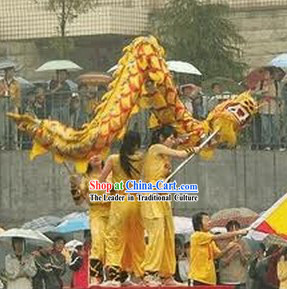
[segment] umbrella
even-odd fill
[[[253,239],[251,239],[246,236],[241,239],[244,240],[247,244],[252,254],[253,254],[257,251],[262,249],[261,244],[261,242]]]
[[[69,241],[69,242],[65,244],[65,248],[70,251],[72,251],[78,246],[83,246],[83,243],[77,240],[73,240]]]
[[[92,72],[84,74],[83,74],[78,77],[77,81],[80,83],[90,85],[108,84],[112,79],[110,76],[102,73]]]
[[[216,234],[222,234],[227,232],[227,229],[224,227],[213,227],[210,231],[211,233]]]
[[[50,71],[59,70],[64,70],[75,71],[82,70],[82,68],[80,66],[73,62],[69,60],[52,60],[54,61],[49,61],[45,63],[36,70],[38,72]]]
[[[107,73],[111,73],[117,69],[118,67],[117,63],[116,65],[115,65],[108,70]]]
[[[257,219],[258,215],[257,213],[247,208],[232,208],[228,209],[225,209],[218,212],[211,216],[211,226],[214,227],[225,227],[228,222],[232,220],[236,221],[243,227],[249,226],[249,225]]]
[[[168,68],[171,72],[172,71],[179,73],[183,73],[188,74],[197,75],[201,76],[202,74],[196,67],[189,63],[188,62],[178,61],[170,60],[172,61],[167,61]]]
[[[22,227],[23,229],[27,229],[36,230],[43,233],[50,232],[52,232],[55,228],[61,221],[61,218],[53,216],[45,216],[33,220],[24,224]]]
[[[73,213],[63,218],[61,223],[55,228],[54,232],[59,233],[70,233],[89,229],[89,219],[86,213],[84,212],[79,213],[77,212],[78,213]]]
[[[284,54],[281,54],[277,56],[273,59],[270,61],[269,65],[273,66],[280,67],[284,68],[287,67],[287,53],[282,53]]]
[[[278,67],[272,66],[264,66],[266,67],[261,67],[253,70],[248,74],[244,82],[248,88],[253,90],[257,88],[258,83],[264,81],[265,77],[265,72],[268,71],[270,72],[271,76],[273,76],[273,78],[279,81],[283,79],[285,75],[285,74],[284,70]]]
[[[21,77],[17,76],[16,75],[15,80],[19,82],[21,89],[21,93],[24,90],[28,91],[29,90],[34,88],[35,87],[32,83],[25,79]],[[4,79],[3,74],[0,76],[0,80]]]
[[[88,215],[84,212],[79,213],[77,212],[78,213],[73,213],[63,218],[63,221],[55,228],[54,232],[61,233],[70,233],[78,231],[87,230],[89,229],[89,219]],[[184,217],[180,217],[176,216],[173,218],[174,222],[175,230],[175,234],[191,234],[194,230],[193,231],[192,219]]]
[[[38,245],[44,244],[42,245],[52,244],[53,242],[43,234],[40,232],[29,229],[17,228],[13,228],[15,229],[10,229],[2,233],[0,233],[0,241],[10,241],[14,237],[22,238],[26,239],[28,243]]]
[[[246,237],[247,238],[251,240],[258,241],[262,241],[266,238],[268,234],[264,233],[251,229],[248,233]]]
[[[4,70],[8,68],[16,68],[16,64],[12,61],[7,59],[8,60],[5,60],[1,62],[0,63],[0,70]]]
[[[196,67],[191,64],[187,62],[180,61],[176,61],[170,60],[172,61],[167,61],[167,65],[169,70],[172,71],[179,73],[183,73],[188,74],[197,75],[201,76],[202,74]],[[110,68],[107,72],[110,73],[114,71],[118,68],[118,65],[114,65],[114,66]]]
[[[74,81],[67,79],[69,80],[64,81],[66,82],[73,93],[77,93],[78,91],[78,87],[77,83],[74,82]]]
[[[190,218],[175,216],[173,218],[175,230],[175,234],[186,234],[190,235],[193,231],[194,232],[192,221],[192,219]]]
[[[273,76],[274,79],[278,81],[280,81],[284,78],[286,74],[284,70],[282,68],[274,66],[266,66],[265,69],[270,72],[271,76]]]
[[[270,234],[263,240],[263,241],[266,246],[266,247],[270,247],[272,245],[277,245],[281,247],[287,247],[287,240],[284,239],[276,235]]]

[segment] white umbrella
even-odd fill
[[[277,56],[273,59],[270,61],[269,65],[270,65],[283,68],[287,68],[287,53],[282,53],[284,54],[281,54]]]
[[[45,63],[36,70],[38,72],[50,71],[61,70],[77,71],[82,69],[80,66],[73,62],[69,60],[52,60],[54,61],[49,61]]]
[[[0,62],[0,70],[3,70],[9,68],[15,68],[16,66],[16,64],[11,60],[7,59],[5,60]]]
[[[0,241],[11,241],[11,239],[15,237],[27,239],[27,242],[38,245],[43,244],[53,244],[53,242],[43,234],[42,233],[38,231],[34,231],[29,229],[13,228],[15,229],[10,229],[2,233],[0,233]]]
[[[254,230],[250,230],[247,235],[246,238],[249,239],[257,241],[263,241],[268,235],[268,234],[260,232]]]
[[[214,234],[220,234],[227,233],[227,229],[224,227],[215,227],[211,229],[210,232]]]
[[[107,73],[110,73],[114,71],[118,68],[118,65],[117,64],[115,65],[108,70]]]
[[[83,243],[80,241],[73,239],[75,240],[72,240],[65,244],[65,248],[70,251],[72,251],[78,246],[83,246]]]
[[[197,75],[201,76],[202,74],[195,66],[187,62],[179,61],[175,61],[171,60],[173,61],[167,61],[167,64],[170,71],[175,71],[173,72],[181,73]]]
[[[169,70],[172,71],[179,73],[183,73],[197,75],[201,76],[202,74],[196,67],[189,63],[180,61],[167,61],[167,65]],[[114,71],[118,68],[118,65],[114,65],[114,66],[110,68],[107,72],[110,73]]]
[[[189,239],[190,235],[190,234],[194,232],[192,221],[192,219],[191,218],[175,216],[174,215],[173,219],[175,231],[175,234],[186,235],[186,238]],[[148,236],[146,230],[144,234],[146,238]]]
[[[188,235],[194,232],[192,221],[192,219],[191,218],[175,216],[173,218],[175,230],[175,234],[188,234]]]

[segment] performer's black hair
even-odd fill
[[[87,167],[86,174],[89,175],[93,170],[93,168],[90,162],[89,162]],[[103,170],[105,163],[103,160],[101,163],[101,167]]]
[[[120,164],[123,169],[128,176],[131,177],[133,173],[139,173],[137,169],[132,165],[130,157],[131,156],[136,152],[136,150],[140,148],[141,142],[141,138],[139,133],[134,131],[128,131],[125,135],[120,150]]]
[[[155,144],[160,143],[160,137],[161,135],[164,139],[164,140],[171,136],[173,133],[175,136],[176,132],[174,128],[175,127],[169,126],[171,125],[167,125],[155,130],[152,134],[151,142],[150,146],[151,145]]]
[[[202,231],[203,224],[202,223],[203,216],[207,216],[209,215],[205,212],[200,212],[193,215],[192,220],[194,231]]]
[[[86,169],[86,174],[88,174],[88,175],[92,172],[93,168],[91,164],[89,163],[88,162],[87,171]]]

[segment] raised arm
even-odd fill
[[[169,156],[173,158],[177,158],[182,159],[186,158],[192,154],[194,153],[198,153],[200,149],[198,148],[200,147],[189,148],[185,150],[180,150],[172,149],[164,145],[157,145],[157,147],[158,153],[164,155]]]
[[[112,156],[110,156],[105,163],[105,165],[102,171],[102,173],[99,179],[99,181],[100,183],[105,182],[110,173],[111,173],[112,169]]]
[[[243,230],[233,231],[235,232],[229,232],[217,235],[213,235],[213,239],[214,241],[219,240],[224,240],[232,238],[238,236],[243,236],[247,234],[249,232],[245,229],[241,229]]]

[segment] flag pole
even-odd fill
[[[187,163],[193,159],[196,154],[194,153],[191,155],[178,166],[165,180],[165,183],[169,182],[169,180],[179,172]],[[208,142],[216,136],[219,131],[219,129],[217,129],[205,140],[199,145],[199,149],[201,149],[208,144]]]

